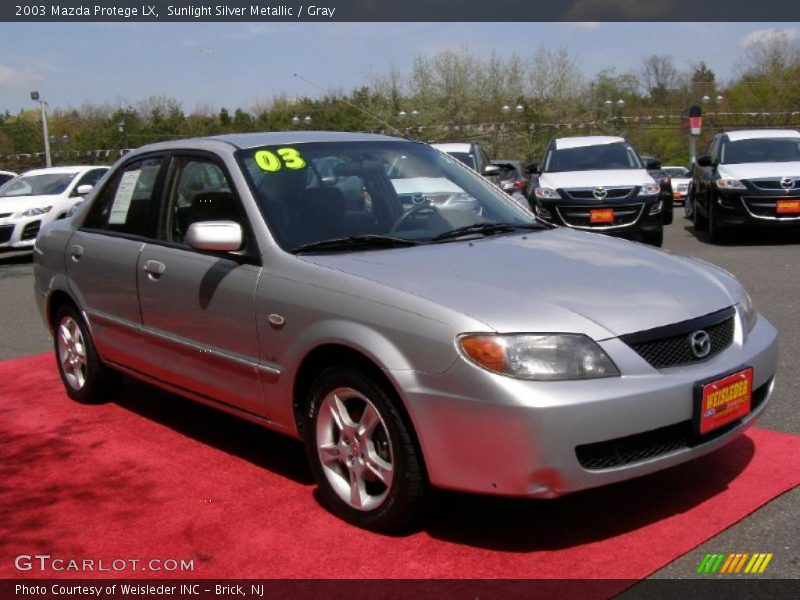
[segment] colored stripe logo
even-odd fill
[[[764,573],[773,556],[773,553],[716,553],[712,554],[706,554],[695,572],[705,574],[759,574]]]

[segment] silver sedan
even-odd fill
[[[53,334],[60,373],[69,396],[84,403],[111,399],[121,372],[303,440],[322,497],[335,514],[368,529],[387,530],[405,526],[420,514],[433,487],[497,495],[549,498],[650,473],[695,458],[726,444],[754,423],[769,404],[777,362],[777,334],[733,276],[713,265],[598,234],[543,225],[494,186],[453,159],[421,143],[374,135],[299,132],[237,135],[154,144],[128,154],[119,161],[72,218],[45,226],[35,246],[35,293],[43,317]]]

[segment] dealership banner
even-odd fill
[[[211,21],[242,22],[319,21],[323,22],[438,21],[446,22],[565,21],[581,22],[602,21],[684,21],[689,22],[716,21],[777,21],[784,22],[800,20],[800,3],[793,0],[706,0],[700,3],[690,0],[495,0],[489,3],[464,0],[321,0],[318,4],[312,0],[191,0],[187,1],[173,0],[45,0],[37,2],[23,1],[4,1],[0,6],[0,21],[36,22],[101,21]]]

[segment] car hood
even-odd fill
[[[796,177],[800,176],[800,162],[757,163],[722,164],[718,166],[718,170],[720,178],[727,179],[754,179],[776,177]]]
[[[645,169],[620,169],[618,170],[601,170],[543,173],[539,178],[539,186],[557,189],[562,188],[580,188],[601,186],[606,187],[629,186],[639,186],[649,183],[654,183],[653,179]]]
[[[59,195],[37,195],[35,196],[0,197],[0,213],[14,213],[32,208],[55,205],[63,200],[63,196]]]
[[[741,288],[733,277],[716,267],[629,241],[559,228],[483,239],[388,250],[342,254],[304,255],[305,260],[389,286],[446,306],[472,317],[501,332],[549,331],[585,333],[598,340],[695,318],[735,304]]]

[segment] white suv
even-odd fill
[[[660,168],[660,163],[654,160],[645,164],[631,145],[623,137],[609,136],[554,138],[548,146],[530,198],[536,214],[545,221],[569,227],[619,235],[638,234],[647,243],[660,247],[663,239],[662,203],[660,199],[660,186],[646,170]]]

